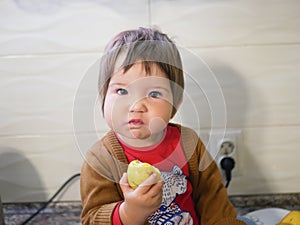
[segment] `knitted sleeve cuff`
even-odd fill
[[[118,204],[120,202],[112,202],[114,203],[107,204],[102,206],[98,211],[95,216],[93,222],[94,220],[94,225],[108,225],[112,224],[112,216],[115,208]]]

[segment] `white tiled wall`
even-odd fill
[[[189,50],[193,55],[203,59],[216,77],[224,96],[227,110],[227,128],[242,129],[242,145],[239,150],[241,175],[234,178],[229,189],[229,194],[239,194],[300,192],[300,116],[300,4],[298,0],[212,1],[180,0],[169,1],[157,0],[139,0],[113,1],[91,0],[61,1],[1,0],[0,6],[0,192],[3,202],[32,201],[48,200],[64,181],[80,170],[84,152],[107,128],[98,110],[99,106],[96,95],[96,82],[97,62],[105,45],[110,38],[121,30],[144,26],[155,25],[174,38],[180,47]],[[206,102],[205,94],[215,96],[219,90],[215,90],[208,82],[208,88],[202,92],[191,85],[190,96],[199,99],[199,122],[202,132],[208,130],[212,124],[209,109],[211,105]],[[79,184],[76,180],[60,198],[66,200],[79,200]],[[185,60],[187,67],[197,70],[197,61]],[[182,107],[181,120],[187,124],[192,123]],[[214,108],[217,118],[222,117],[223,107],[219,105]]]

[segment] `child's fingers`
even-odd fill
[[[162,199],[163,190],[162,192],[163,184],[164,184],[163,180],[159,180],[156,184],[151,186],[151,188],[148,192],[149,195],[153,198],[155,198],[160,199],[160,203]]]
[[[120,185],[125,185],[123,184],[127,185],[128,183],[127,173],[123,173],[123,174],[119,182],[120,182]]]
[[[156,173],[152,173],[145,181],[140,184],[140,186],[147,186],[152,185],[156,183],[157,183],[157,175]]]
[[[164,181],[160,179],[161,180],[157,181],[157,176],[152,176],[152,175],[142,183],[137,189],[137,191],[141,194],[146,196],[148,206],[150,206],[153,208],[157,209],[160,205],[162,201],[163,190],[162,189]]]
[[[158,174],[154,173],[152,174],[142,183],[138,186],[139,191],[141,191],[141,193],[146,193],[151,189],[153,185],[158,183],[157,179],[157,175]],[[160,186],[159,184],[158,186]],[[161,190],[161,187],[160,188]]]
[[[127,173],[123,173],[123,174],[119,182],[120,184],[120,186],[123,192],[124,193],[129,192],[127,191],[131,190],[131,188],[128,183]]]

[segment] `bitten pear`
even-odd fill
[[[135,189],[148,178],[151,174],[156,173],[157,175],[155,183],[156,182],[158,182],[160,178],[160,170],[155,167],[149,164],[150,163],[141,162],[138,160],[132,160],[128,166],[127,172],[128,182],[132,189]]]

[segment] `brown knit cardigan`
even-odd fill
[[[80,183],[80,189],[83,209],[81,215],[81,221],[83,225],[101,225],[112,224],[112,213],[117,204],[124,199],[122,192],[118,183],[123,173],[127,171],[128,162],[122,148],[119,143],[113,131],[110,131],[88,151],[82,167]],[[233,206],[228,199],[227,193],[225,188],[222,184],[222,179],[219,171],[216,165],[207,152],[204,145],[201,141],[196,133],[191,129],[179,125],[171,124],[169,125],[179,127],[181,133],[182,143],[188,161],[189,171],[189,181],[191,182],[193,189],[192,197],[194,201],[200,224],[203,225],[245,225],[244,223],[236,219],[236,212]]]

